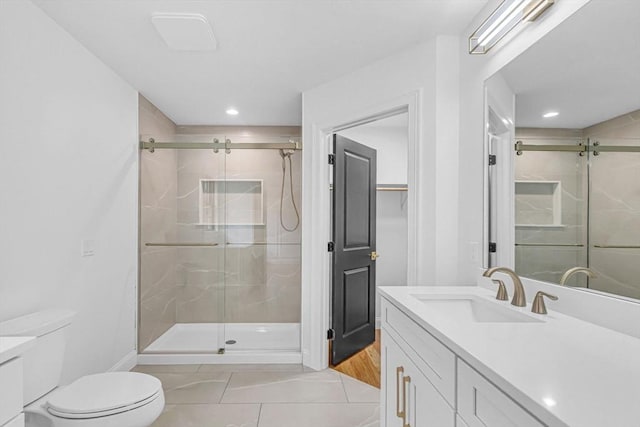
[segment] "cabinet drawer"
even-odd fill
[[[3,426],[4,427],[23,427],[25,426],[24,419],[24,414],[21,414],[16,417]]]
[[[395,333],[399,345],[410,357],[417,367],[437,389],[451,406],[455,408],[455,354],[434,337],[389,302],[383,298],[382,305],[382,319],[384,327]]]
[[[0,426],[15,417],[22,412],[23,406],[23,399],[22,358],[16,358],[0,365]]]
[[[469,427],[540,427],[544,425],[491,383],[460,359],[458,365],[458,413]]]

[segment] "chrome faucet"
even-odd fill
[[[514,294],[512,299],[511,304],[520,307],[526,306],[526,300],[524,288],[522,283],[520,279],[516,273],[512,270],[508,268],[504,267],[493,267],[486,270],[483,274],[484,277],[491,277],[495,272],[499,272],[504,273],[510,276],[512,280],[514,287]]]
[[[565,284],[570,277],[574,274],[580,272],[585,274],[589,277],[592,278],[596,278],[598,277],[596,273],[588,268],[584,267],[573,267],[565,272],[562,277],[560,281],[560,285],[565,285]]]

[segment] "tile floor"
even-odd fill
[[[166,402],[165,410],[151,427],[379,427],[379,389],[332,370],[316,372],[296,365],[140,365],[132,370],[153,375],[162,380]]]

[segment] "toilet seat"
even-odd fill
[[[111,372],[86,376],[63,388],[55,391],[49,396],[46,406],[47,411],[54,416],[73,419],[88,419],[113,415],[132,410],[151,403],[162,394],[162,386],[158,379],[150,375],[132,372]]]

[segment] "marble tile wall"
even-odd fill
[[[618,153],[604,152],[599,155],[591,157],[590,220],[590,267],[597,272],[598,278],[590,280],[590,288],[634,298],[640,298],[640,249],[598,248],[594,246],[640,246],[640,153]],[[593,142],[598,141],[601,145],[640,146],[640,109],[585,129],[585,136]]]
[[[141,351],[176,323],[176,306],[177,298],[176,285],[177,249],[170,247],[147,247],[146,243],[174,242],[177,237],[177,207],[176,203],[177,187],[177,153],[173,150],[158,150],[153,154],[145,150],[140,153],[140,250],[139,315],[139,347]],[[159,141],[171,141],[175,134],[175,124],[147,100],[140,95],[139,100],[139,129],[141,139],[146,140],[151,137]]]
[[[277,150],[234,150],[228,154],[221,151],[216,153],[199,150],[181,150],[178,156],[178,237],[183,240],[206,242],[219,245],[213,250],[178,248],[178,285],[177,321],[182,323],[223,321],[235,323],[300,322],[300,228],[290,233],[280,225],[280,201],[282,182],[282,159]],[[227,223],[242,222],[238,218],[259,218],[254,225],[239,225],[211,224],[201,218],[199,206],[201,179],[262,180],[263,203],[261,211],[258,202],[251,205],[257,210],[249,214],[236,212],[238,204],[228,202],[234,195],[228,193],[226,197],[218,198],[218,217]],[[177,140],[201,141],[224,140],[228,137],[234,142],[287,142],[288,138],[273,137],[273,129],[247,128],[246,132],[221,135],[215,134],[199,134],[189,127],[181,127]],[[283,203],[283,221],[288,228],[295,226],[296,218],[291,202],[288,161]],[[293,192],[299,210],[301,203],[301,155],[298,151],[292,158]],[[292,131],[287,128],[282,133]]]

